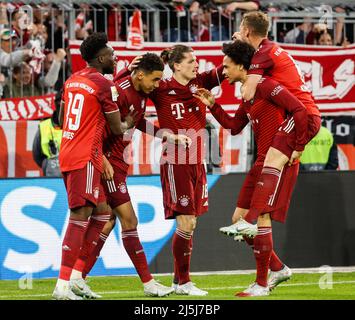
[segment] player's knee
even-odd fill
[[[136,216],[134,215],[133,215],[129,217],[125,217],[121,219],[120,220],[121,226],[123,231],[127,230],[136,229],[138,225],[138,220]]]
[[[189,233],[193,232],[196,227],[197,222],[195,216],[185,215],[181,216],[178,216],[177,222],[178,226],[178,228],[182,230],[182,231],[189,232]]]

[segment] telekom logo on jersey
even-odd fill
[[[3,243],[0,249],[0,278],[4,276],[3,268],[19,273],[28,272],[36,273],[45,271],[47,276],[55,276],[60,267],[61,247],[69,216],[69,211],[66,204],[65,192],[62,186],[62,182],[59,178],[56,182],[59,187],[59,194],[56,188],[36,186],[26,182],[25,186],[14,188],[9,192],[4,191],[4,185],[0,185],[0,231],[5,228],[5,235],[10,234],[9,239],[2,239]],[[137,213],[141,213],[142,218],[139,222],[138,230],[142,243],[149,248],[148,260],[152,260],[172,234],[175,224],[174,220],[165,220],[163,212],[163,202],[161,190],[158,186],[158,180],[151,183],[156,185],[142,184],[128,186],[134,208]],[[113,232],[107,240],[100,256],[102,260],[100,273],[105,273],[105,269],[117,269],[134,268],[125,250],[118,232]],[[53,184],[54,180],[48,182]]]

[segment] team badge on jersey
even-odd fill
[[[142,100],[141,104],[141,108],[144,109],[145,105],[145,100]]]
[[[190,90],[192,94],[195,94],[197,92],[198,88],[198,86],[194,84],[191,84],[189,87]]]
[[[116,102],[117,101],[119,96],[116,86],[111,86],[112,101]]]
[[[185,207],[189,205],[189,202],[190,198],[186,195],[181,196],[179,199],[179,203],[180,201],[181,206]]]
[[[97,186],[93,191],[93,195],[95,199],[98,199],[99,195],[99,189]]]
[[[121,183],[118,185],[120,192],[124,194],[127,193],[127,189],[126,184],[122,182],[123,183]]]

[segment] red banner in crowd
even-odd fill
[[[313,96],[323,115],[325,114],[338,115],[355,114],[355,82],[354,67],[355,47],[354,45],[347,48],[337,47],[286,45],[281,46],[290,53],[299,67],[300,71],[304,76],[306,83],[312,91]],[[222,42],[195,42],[187,44],[194,48],[199,64],[199,72],[209,70],[217,66],[222,62],[223,56],[221,49]],[[111,44],[119,57],[119,62],[117,67],[118,71],[128,64],[135,56],[150,52],[160,53],[164,48],[174,45],[169,43],[145,43],[143,49],[139,50],[131,50],[126,48],[126,43],[122,42],[112,42]],[[221,90],[215,88],[215,93],[218,98],[218,102],[226,108],[231,108],[240,102],[240,84],[230,85],[225,81],[221,84]],[[80,41],[74,41],[70,44],[72,59],[72,66],[73,72],[77,71],[85,67],[85,63],[82,59],[80,53]],[[167,68],[164,76],[169,76],[172,72]]]
[[[54,94],[50,94],[45,96],[25,97],[21,98],[3,99],[0,100],[0,121],[7,120],[34,120],[51,117],[54,109],[55,109],[54,104]]]

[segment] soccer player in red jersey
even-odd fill
[[[113,73],[114,69],[113,49],[107,46],[107,38],[105,34],[95,33],[82,42],[80,49],[83,59],[88,62],[88,67],[72,75],[66,82],[63,89],[63,102],[61,106],[60,119],[63,129],[63,134],[59,157],[61,171],[67,192],[70,211],[70,218],[62,246],[62,257],[59,277],[52,296],[56,299],[64,299],[75,300],[82,299],[72,292],[69,282],[72,270],[83,242],[84,236],[88,223],[88,218],[92,214],[93,208],[97,206],[96,211],[106,212],[106,204],[99,205],[100,181],[100,175],[102,171],[103,160],[102,144],[104,127],[107,119],[112,131],[116,134],[122,134],[133,122],[132,116],[127,117],[125,123],[121,122],[120,113],[116,103],[117,97],[117,91],[112,81],[107,80],[103,75],[107,73]]]
[[[164,286],[155,281],[150,273],[144,250],[139,239],[137,229],[138,221],[132,205],[126,182],[129,166],[129,161],[127,151],[135,130],[131,130],[124,135],[114,135],[108,125],[106,126],[103,145],[106,163],[102,180],[107,200],[114,214],[101,230],[93,229],[88,239],[99,239],[95,242],[88,240],[83,247],[74,268],[85,278],[92,268],[108,236],[115,226],[116,215],[119,219],[122,231],[122,240],[126,251],[131,259],[144,286],[144,293],[149,296],[165,296],[173,292],[173,288]],[[123,78],[115,83],[118,94],[118,106],[123,119],[133,108],[136,113],[134,127],[151,135],[166,139],[170,142],[186,144],[189,138],[183,136],[177,136],[159,129],[145,119],[146,103],[148,94],[158,87],[163,74],[164,64],[157,54],[147,53],[141,57],[132,74]]]
[[[248,101],[252,99],[255,93],[255,89],[262,76],[269,76],[277,81],[291,92],[299,101],[303,103],[307,110],[308,134],[309,141],[316,135],[320,128],[321,122],[320,113],[312,97],[303,80],[300,70],[292,57],[275,43],[268,40],[267,35],[269,24],[268,16],[261,12],[251,12],[244,15],[240,27],[240,31],[233,35],[233,39],[239,39],[248,43],[253,46],[256,51],[252,58],[247,80],[243,86],[242,91],[243,99]],[[288,141],[289,145],[293,150],[291,153],[283,153],[278,149],[273,146],[271,146],[267,153],[264,165],[267,170],[263,171],[261,178],[262,184],[258,184],[258,199],[254,201],[257,206],[251,210],[244,218],[236,223],[235,230],[249,230],[253,228],[251,224],[255,218],[260,212],[261,208],[266,206],[270,198],[274,193],[277,186],[278,178],[282,169],[287,163],[290,165],[295,161],[299,159],[304,149],[304,145],[300,145],[295,139]],[[294,126],[294,119],[290,118],[288,123],[285,123],[285,127],[275,136],[275,140],[283,140],[287,134],[287,130]],[[276,174],[269,174],[272,172]]]
[[[196,226],[197,218],[208,210],[208,188],[204,162],[204,139],[206,120],[206,106],[193,96],[198,88],[206,88],[211,89],[219,84],[223,79],[221,66],[208,72],[197,74],[198,64],[192,48],[182,45],[176,45],[162,52],[161,56],[173,72],[172,77],[161,82],[159,87],[150,94],[150,98],[154,102],[158,117],[160,128],[168,129],[177,134],[185,134],[191,138],[193,144],[186,150],[183,146],[171,147],[163,147],[162,161],[160,171],[163,194],[165,214],[165,219],[176,219],[177,225],[172,242],[172,249],[174,260],[174,286],[176,294],[189,295],[205,295],[209,292],[197,288],[190,280],[190,263],[192,251],[192,244],[193,232]]]
[[[204,89],[200,89],[195,95],[210,108],[211,112],[224,128],[232,129],[232,134],[237,134],[250,122],[255,135],[258,153],[256,161],[246,177],[239,195],[235,212],[232,219],[234,223],[239,217],[244,216],[253,208],[255,195],[258,191],[258,185],[262,183],[260,179],[262,173],[266,171],[270,174],[276,174],[273,170],[266,168],[264,163],[268,150],[272,146],[289,155],[292,150],[287,143],[292,137],[299,145],[303,146],[308,142],[307,125],[307,111],[304,105],[284,87],[271,78],[262,78],[259,82],[255,96],[252,101],[243,101],[233,117],[228,115],[215,100],[212,94]],[[257,218],[257,234],[254,239],[244,235],[244,239],[253,249],[257,267],[257,274],[256,281],[248,288],[237,296],[261,296],[269,294],[269,289],[290,277],[290,271],[279,259],[273,249],[271,221],[285,222],[287,211],[294,186],[298,175],[299,163],[294,163],[290,166],[286,166],[278,177],[278,183],[275,192],[269,200],[268,204]],[[242,41],[237,41],[231,44],[225,44],[222,49],[225,54],[223,64],[225,77],[231,84],[240,81],[244,84],[247,78],[247,73],[254,51],[253,47]],[[280,139],[274,139],[292,116],[296,125],[287,128],[287,135]],[[268,271],[270,267],[272,274],[268,281]],[[281,278],[280,270],[283,270]],[[276,278],[273,273],[277,274]]]
[[[190,262],[192,250],[192,239],[197,219],[208,210],[208,192],[207,179],[204,164],[204,148],[206,117],[206,106],[192,95],[197,89],[202,87],[210,89],[220,84],[223,79],[222,66],[210,71],[198,74],[198,63],[192,49],[184,45],[175,45],[161,53],[162,60],[167,63],[173,72],[172,77],[161,81],[158,88],[153,91],[149,96],[156,108],[160,129],[168,129],[171,133],[185,135],[191,138],[192,142],[188,149],[181,145],[175,146],[164,143],[160,169],[165,215],[165,219],[176,219],[177,225],[176,231],[173,237],[172,248],[174,259],[174,286],[176,294],[202,296],[209,293],[198,288],[190,281]],[[123,71],[119,76],[125,75]]]

